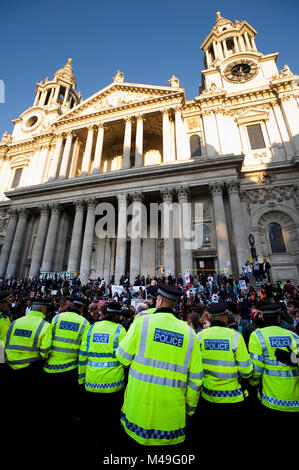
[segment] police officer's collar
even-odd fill
[[[164,307],[160,307],[162,308],[157,308],[155,312],[154,311],[155,315],[157,313],[169,313],[173,314],[176,312],[172,309]]]
[[[28,316],[39,316],[43,318],[45,318],[46,317],[44,313],[43,312],[32,309],[32,310],[29,311],[27,315]]]
[[[212,328],[214,326],[227,327],[227,325],[225,323],[215,319],[216,320],[212,320],[211,324]]]

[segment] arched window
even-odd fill
[[[269,241],[270,239],[271,249],[272,253],[281,253],[286,252],[286,250],[283,238],[282,230],[280,224],[273,222],[268,225]]]
[[[199,135],[192,135],[190,138],[190,143],[191,159],[192,157],[201,156],[202,154],[201,145],[201,141]]]

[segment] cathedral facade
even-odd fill
[[[299,249],[299,98],[298,75],[294,75],[286,64],[280,71],[276,64],[278,53],[265,55],[257,50],[255,42],[256,30],[245,21],[232,23],[217,12],[215,25],[200,47],[204,53],[204,64],[199,95],[188,101],[177,77],[171,76],[167,86],[126,83],[123,72],[117,71],[111,84],[85,100],[77,90],[71,59],[49,79],[37,83],[34,104],[13,121],[14,129],[11,136],[5,131],[0,145],[0,277],[37,277],[46,273],[78,273],[82,280],[100,277],[117,283],[122,274],[130,273],[131,282],[139,274],[152,276],[169,272],[175,275],[204,270],[231,273],[237,277],[245,262],[254,254],[261,262],[265,257],[271,264],[273,281],[289,279],[298,283]],[[147,208],[151,203],[174,202],[181,204],[188,202],[203,204],[203,243],[188,250],[184,249],[179,239],[164,239],[159,228],[157,237],[131,238],[118,236],[120,229],[126,230],[127,219],[126,208],[132,202],[142,202]],[[99,216],[96,209],[99,202],[111,203],[118,213],[118,229],[114,237],[101,238],[96,237],[95,228]]]

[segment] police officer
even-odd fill
[[[251,335],[249,342],[249,350],[253,366],[253,374],[249,382],[253,386],[258,387],[257,392],[261,402],[261,406],[258,414],[263,416],[270,430],[273,424],[277,429],[288,429],[288,426],[295,425],[295,419],[298,419],[299,405],[299,370],[296,364],[291,365],[281,361],[281,356],[277,355],[277,349],[289,353],[288,347],[296,354],[299,346],[299,337],[293,332],[280,327],[280,304],[266,303],[260,307],[262,314],[265,327],[256,329]]]
[[[10,295],[8,291],[0,291],[0,340],[2,340],[5,344],[6,336],[7,332],[11,323],[11,321],[9,315]]]
[[[118,447],[120,435],[120,424],[119,420],[121,407],[123,400],[123,391],[125,384],[124,366],[116,359],[115,353],[119,343],[126,336],[126,329],[119,323],[121,314],[121,307],[119,303],[109,301],[102,320],[93,324],[83,335],[80,351],[78,374],[79,384],[83,385],[86,391],[84,399],[87,413],[87,428],[90,432],[94,431],[94,435],[98,439],[100,438],[103,449],[107,454],[107,449],[111,450],[113,446],[113,441]],[[98,425],[102,422],[102,426]]]
[[[200,428],[203,433],[203,439],[208,439],[205,443],[209,446],[209,436],[213,434],[215,439],[221,441],[220,437],[223,432],[223,427],[214,426],[216,422],[222,423],[228,435],[237,430],[245,416],[244,394],[241,382],[250,377],[252,370],[252,364],[242,335],[233,329],[228,328],[229,302],[218,302],[210,305],[208,310],[212,317],[211,327],[201,330],[198,334],[202,356],[204,375],[201,400],[198,408],[200,423]]]
[[[11,324],[7,332],[5,348],[6,358],[10,371],[9,376],[10,400],[12,400],[13,405],[10,416],[10,426],[13,422],[16,429],[25,429],[27,433],[40,424],[42,415],[39,406],[40,400],[45,391],[44,384],[44,378],[42,370],[43,362],[47,357],[50,351],[51,341],[51,331],[50,324],[45,320],[47,309],[48,301],[43,299],[37,300],[33,301],[31,312],[30,310],[26,316],[20,317]]]
[[[186,427],[186,415],[192,416],[196,408],[203,379],[202,364],[198,339],[191,328],[183,322],[175,317],[174,309],[181,294],[181,290],[165,284],[158,284],[156,311],[154,315],[144,315],[136,319],[131,326],[127,334],[118,347],[116,354],[117,359],[125,366],[130,366],[124,402],[121,414],[121,421],[126,434],[132,439],[123,439],[129,447],[133,442],[145,446],[168,446],[164,452],[177,451],[176,446],[185,441]]]
[[[55,431],[63,432],[65,427],[70,428],[76,419],[78,422],[79,414],[78,364],[80,348],[83,336],[90,326],[89,322],[82,316],[86,308],[86,302],[77,299],[67,311],[55,315],[51,323],[51,329],[52,339],[51,350],[44,367],[47,376],[48,387],[51,399],[52,413],[52,425]],[[54,398],[59,396],[60,405],[58,408]]]

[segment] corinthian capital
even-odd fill
[[[57,214],[59,215],[61,211],[61,207],[58,203],[54,203],[49,206],[51,211],[51,214]]]
[[[226,183],[226,186],[229,193],[235,192],[233,193],[239,193],[239,188],[240,184],[239,182],[235,180],[231,180]]]
[[[184,185],[176,187],[176,190],[178,197],[179,202],[188,202],[189,197],[190,193],[189,188],[186,186],[182,186]]]
[[[41,204],[43,205],[39,206],[40,214],[43,215],[48,215],[49,213],[49,206],[46,204]]]
[[[20,218],[27,218],[29,215],[29,210],[27,208],[23,207],[18,209],[18,213]]]
[[[73,202],[73,203],[75,207],[76,211],[84,211],[85,205],[85,204],[83,199],[78,199]]]
[[[210,192],[212,195],[213,196],[220,195],[222,196],[224,185],[221,183],[215,183],[210,185]]]
[[[96,198],[89,197],[91,198],[86,199],[85,203],[86,203],[88,210],[92,209],[92,210],[96,208],[97,202]]]
[[[173,195],[174,193],[173,188],[164,188],[160,190],[160,193],[163,199],[163,202],[172,202],[173,200]]]
[[[133,203],[140,202],[142,202],[144,198],[144,196],[142,192],[138,191],[131,193],[130,195]]]

